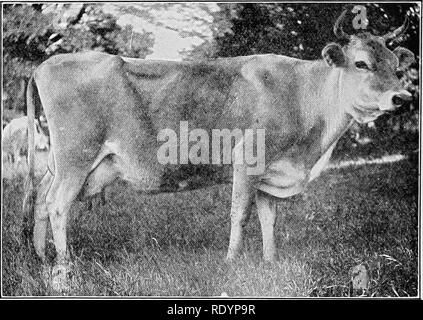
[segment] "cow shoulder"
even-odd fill
[[[293,75],[294,70],[299,60],[294,58],[271,54],[265,55],[257,55],[253,56],[242,66],[241,73],[245,79],[249,81],[260,91],[264,90],[271,91],[281,90],[280,86],[281,82],[288,84]]]
[[[242,77],[253,86],[256,92],[255,121],[258,125],[266,126],[266,136],[270,138],[274,134],[279,140],[289,142],[297,139],[298,135],[302,134],[301,113],[298,98],[298,80],[297,71],[300,60],[288,57],[277,55],[257,55],[250,58],[242,67],[241,71]],[[284,139],[280,140],[281,135]]]

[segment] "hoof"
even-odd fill
[[[238,256],[238,255],[232,253],[228,253],[225,259],[225,262],[228,263],[232,263],[236,261]]]
[[[55,291],[59,292],[60,293],[65,293],[69,291],[70,290],[69,281],[69,274],[70,270],[69,266],[61,264],[58,264],[53,267],[51,274],[51,288]]]
[[[51,273],[51,265],[50,267],[47,263],[43,262],[42,267],[41,274],[41,278],[45,288],[46,288],[50,287]]]
[[[267,264],[271,265],[278,262],[279,260],[278,255],[274,254],[275,255],[268,256],[264,256],[263,259],[264,263]]]
[[[229,247],[228,249],[225,261],[230,263],[234,262],[239,259],[243,251],[242,248],[242,246],[238,245],[239,246]]]

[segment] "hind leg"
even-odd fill
[[[35,205],[34,224],[33,237],[33,241],[36,253],[41,259],[45,264],[45,255],[46,237],[47,225],[49,216],[46,204],[46,196],[48,191],[51,186],[53,180],[53,176],[50,171],[47,171],[40,183],[38,187]]]
[[[56,253],[56,262],[52,274],[52,286],[55,291],[65,291],[68,289],[67,278],[69,270],[69,254],[67,248],[67,237],[66,233],[67,221],[67,216],[73,201],[78,195],[86,177],[86,172],[73,172],[69,171],[64,175],[56,175],[50,189],[47,194],[46,200],[46,204],[51,226]]]

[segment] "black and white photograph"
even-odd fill
[[[2,128],[1,243],[1,296],[11,299],[46,298],[197,298],[219,299],[222,303],[211,308],[172,306],[164,311],[169,315],[256,315],[255,304],[224,305],[225,299],[324,299],[421,298],[420,273],[420,208],[421,2],[112,2],[33,2],[2,2],[1,101]]]

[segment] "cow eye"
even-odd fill
[[[355,62],[355,64],[356,68],[360,69],[369,70],[370,70],[370,69],[366,62],[362,61],[359,61]]]

